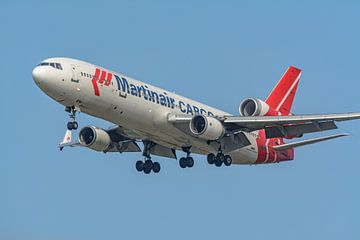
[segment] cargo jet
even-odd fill
[[[289,67],[265,101],[255,98],[249,98],[242,101],[239,107],[239,117],[231,114],[121,74],[87,62],[69,58],[49,58],[42,62],[33,69],[32,76],[38,87],[49,96],[64,106],[70,117],[64,139],[59,145],[60,151],[65,147],[81,146],[100,152],[142,152],[144,160],[136,161],[136,170],[147,174],[160,171],[160,163],[152,160],[151,156],[154,155],[177,159],[177,150],[186,153],[178,161],[181,168],[190,168],[194,166],[194,160],[191,156],[192,153],[206,155],[208,163],[219,167],[223,165],[228,166],[235,164],[259,164],[276,163],[294,159],[294,148],[344,136],[348,134],[338,134],[317,138],[299,141],[295,140],[304,134],[336,129],[336,122],[356,119],[360,119],[360,113],[321,114],[311,115],[295,115],[290,112],[301,74],[301,70],[295,67]],[[77,140],[72,140],[72,131],[77,129],[76,115],[79,111],[108,121],[115,125],[105,129],[94,126],[85,126],[79,131]],[[290,143],[285,143],[283,139],[292,139]],[[139,147],[138,143],[143,143],[143,151]]]

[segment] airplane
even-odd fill
[[[143,160],[138,160],[135,165],[137,171],[147,174],[160,172],[161,167],[158,161],[152,161],[152,155],[178,159],[177,152],[182,151],[186,155],[178,160],[180,168],[192,168],[194,164],[193,154],[207,155],[207,163],[218,167],[236,164],[260,164],[277,163],[294,159],[294,148],[349,135],[344,133],[322,137],[285,143],[285,139],[300,139],[304,134],[337,129],[336,122],[359,119],[360,113],[293,115],[291,109],[301,76],[301,70],[292,66],[288,67],[284,74],[265,101],[255,98],[247,98],[240,103],[238,117],[234,115],[121,74],[87,62],[71,58],[55,57],[44,60],[33,69],[32,77],[37,86],[47,95],[65,107],[65,111],[69,113],[70,117],[64,139],[59,145],[60,150],[69,147],[81,146],[100,152],[142,152]],[[79,127],[75,117],[79,111],[110,122],[115,125],[105,129],[94,126],[85,126],[79,131],[77,140],[72,140],[72,132]],[[143,150],[139,147],[138,143],[143,143]]]

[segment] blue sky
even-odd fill
[[[32,68],[45,58],[55,56],[68,56],[92,62],[236,114],[240,100],[250,96],[264,99],[289,65],[296,65],[304,70],[293,108],[294,114],[360,111],[359,97],[360,31],[360,1],[177,1],[112,1],[76,1],[6,1],[0,1],[0,52],[1,92],[0,96],[2,136],[0,140],[0,239],[53,239],[57,240],[134,239],[146,238],[155,239],[360,239],[359,149],[360,137],[359,121],[340,123],[338,132],[349,132],[353,136],[298,149],[295,161],[279,164],[260,166],[234,166],[226,169],[208,166],[203,156],[196,156],[195,168],[182,170],[175,161],[161,158],[162,170],[160,174],[143,175],[136,172],[134,165],[140,154],[103,154],[84,149],[67,149],[63,152],[58,152],[57,143],[63,136],[68,117],[61,106],[43,94],[34,83],[31,77]],[[89,124],[107,128],[109,123],[81,114],[79,118],[80,127]]]

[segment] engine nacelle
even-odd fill
[[[246,117],[258,116],[262,116],[266,115],[269,111],[270,109],[269,105],[261,100],[254,98],[249,98],[244,100],[240,103],[239,110],[240,115]]]
[[[219,139],[224,135],[225,131],[223,124],[217,119],[213,117],[210,117],[202,115],[197,115],[193,117],[192,118],[190,122],[190,129],[193,134],[198,136],[200,138],[207,140],[215,140]]]
[[[83,128],[82,128],[79,133],[78,140],[81,145],[97,151],[103,151],[107,150],[111,143],[111,141],[110,137],[108,133],[102,129],[97,128],[93,126],[88,126]]]

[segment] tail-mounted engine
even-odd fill
[[[244,117],[263,116],[278,116],[279,112],[271,108],[270,108],[268,104],[259,99],[253,98],[249,98],[244,100],[240,103],[239,110],[240,115]]]
[[[78,140],[81,145],[97,151],[104,151],[108,149],[111,143],[111,141],[110,137],[108,133],[102,129],[97,128],[92,126],[88,126],[83,128],[82,128],[79,133]]]
[[[190,130],[192,134],[196,135],[200,138],[207,140],[217,140],[221,138],[224,134],[225,133],[225,129],[222,123],[217,119],[213,117],[210,117],[201,115],[197,115],[193,117],[192,118],[190,122]]]

